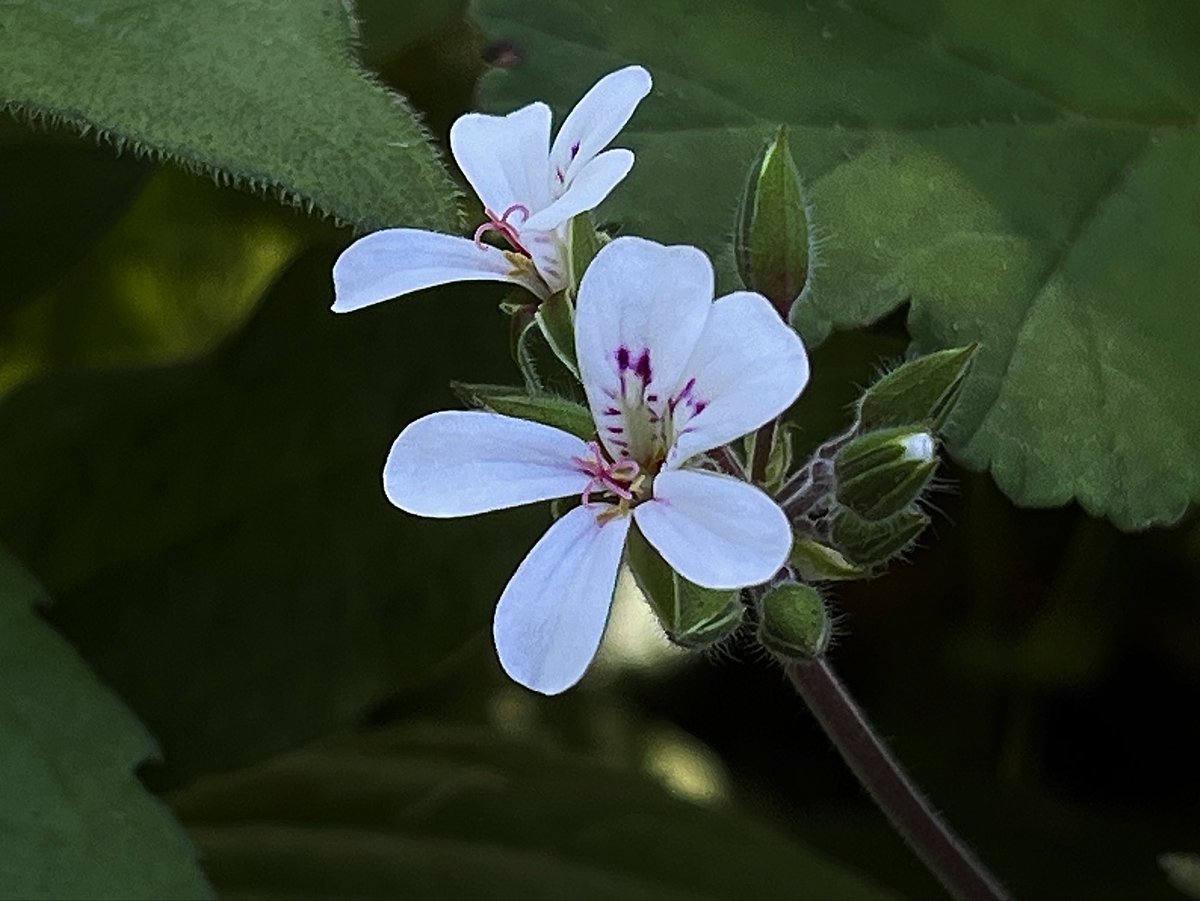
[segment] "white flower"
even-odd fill
[[[651,89],[651,75],[640,66],[630,66],[602,77],[567,116],[551,147],[551,108],[538,101],[504,116],[470,113],[458,118],[450,130],[450,148],[460,168],[483,203],[490,220],[478,229],[473,239],[407,228],[381,230],[357,240],[341,254],[333,269],[336,312],[346,312],[429,287],[455,281],[503,281],[523,285],[542,300],[567,286],[567,227],[572,216],[595,208],[630,171],[635,157],[628,149],[605,150]],[[503,251],[480,240],[489,231],[496,231],[512,248]]]
[[[394,442],[384,470],[385,493],[396,506],[424,517],[455,517],[577,494],[584,502],[556,521],[523,561],[502,594],[495,615],[494,636],[501,663],[512,678],[535,691],[555,695],[577,682],[593,659],[605,627],[626,536],[632,521],[679,574],[705,588],[736,588],[765,582],[783,565],[793,542],[789,522],[779,507],[761,490],[738,479],[698,467],[704,453],[754,430],[788,408],[808,381],[808,361],[801,341],[761,294],[737,292],[713,301],[713,269],[704,254],[694,247],[666,247],[640,238],[621,237],[600,250],[581,281],[576,314],[576,349],[582,378],[600,441],[590,443],[553,427],[482,411],[436,412],[409,425]]]

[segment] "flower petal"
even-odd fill
[[[450,144],[453,155],[464,175],[487,209],[500,216],[513,204],[525,205],[530,212],[543,208],[550,203],[550,179],[548,158],[551,122],[550,107],[537,101],[504,116],[469,113],[458,118],[450,129]]]
[[[572,457],[586,457],[591,450],[583,440],[551,426],[483,411],[440,411],[408,424],[393,444],[383,471],[386,497],[399,508],[421,516],[444,518],[468,515],[581,493],[590,480],[574,463]]]
[[[692,470],[664,470],[654,480],[653,499],[634,508],[634,516],[642,533],[676,571],[701,587],[729,589],[758,584],[770,579],[785,563],[792,544],[791,526],[781,508],[760,489],[726,475]]]
[[[495,613],[493,632],[499,659],[506,673],[520,684],[547,695],[558,694],[578,682],[594,658],[606,626],[625,540],[631,521],[627,514],[599,522],[595,506],[574,508],[553,524],[522,562],[504,590]]]
[[[629,66],[603,76],[585,95],[568,115],[557,134],[550,155],[551,175],[564,190],[569,189],[587,163],[609,144],[632,116],[639,103],[651,91],[652,81],[650,74],[641,66]]]
[[[596,423],[605,423],[606,412],[627,387],[631,364],[640,372],[638,390],[665,401],[667,392],[677,384],[702,332],[712,306],[714,277],[711,264],[703,252],[692,246],[666,246],[638,237],[619,237],[601,249],[584,274],[579,291],[576,313],[576,351],[583,383]],[[605,428],[601,435],[614,459],[621,452]]]
[[[809,365],[803,342],[762,295],[745,291],[729,294],[716,301],[684,372],[685,379],[695,378],[694,393],[704,403],[697,413],[685,418],[696,407],[683,404],[676,408],[676,439],[665,464],[673,468],[698,453],[717,447],[753,431],[786,410],[796,399],[809,379]]]
[[[581,168],[565,192],[549,206],[532,215],[520,228],[539,229],[554,228],[580,213],[593,209],[603,201],[618,183],[624,179],[634,164],[634,155],[630,150],[614,149],[599,154]]]
[[[449,282],[478,280],[508,282],[522,285],[543,299],[548,296],[547,288],[533,266],[488,245],[479,246],[465,238],[412,229],[389,229],[370,234],[354,242],[340,255],[333,268],[335,299],[332,309],[336,312],[352,311],[398,296]]]

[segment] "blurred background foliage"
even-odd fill
[[[330,264],[353,232],[262,196],[70,134],[13,120],[0,127],[0,233],[6,264],[0,311],[0,605],[6,625],[0,639],[0,897],[193,897],[208,890],[167,812],[133,781],[133,769],[184,823],[215,892],[231,897],[940,897],[940,889],[885,825],[772,664],[746,644],[697,660],[672,651],[625,590],[599,663],[580,687],[560,699],[537,698],[505,682],[490,646],[490,611],[506,579],[549,516],[540,507],[451,522],[415,520],[386,505],[378,476],[389,443],[408,420],[456,404],[447,382],[515,382],[497,287],[444,288],[341,318],[330,313]],[[947,464],[935,527],[911,560],[882,579],[837,588],[841,635],[833,662],[919,782],[1019,898],[1180,898],[1156,858],[1200,849],[1200,529],[1189,516],[1174,528],[1130,535],[1073,507],[1022,511],[987,477]],[[486,37],[462,2],[359,0],[361,57],[382,83],[406,96],[440,145],[455,116],[475,105],[479,76],[528,64],[519,45]],[[816,442],[843,424],[856,391],[909,344],[903,308],[862,330],[836,332],[813,353],[814,379],[795,415],[804,440]],[[32,606],[75,652],[29,614]],[[748,166],[757,145],[730,162]]]

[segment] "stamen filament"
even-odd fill
[[[507,220],[514,213],[519,211],[522,215],[521,223],[528,220],[530,213],[529,208],[522,204],[513,204],[506,209],[501,216],[497,217],[495,213],[489,209],[484,209],[489,221],[480,225],[476,230],[473,237],[475,244],[479,249],[483,249],[482,237],[489,232],[494,231],[500,232],[513,248],[528,257],[533,257],[519,240],[519,234],[515,225]]]

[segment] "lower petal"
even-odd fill
[[[630,518],[624,514],[601,522],[597,516],[599,505],[576,507],[555,522],[524,559],[503,592],[496,611],[493,632],[499,659],[506,673],[519,684],[546,695],[559,694],[579,681],[595,656],[606,626]]]
[[[485,411],[440,411],[417,420],[405,428],[391,447],[384,470],[384,488],[389,501],[409,513],[436,518],[463,516],[581,493],[590,480],[572,460],[590,455],[590,447],[578,437],[550,426]]]
[[[389,229],[370,234],[354,242],[340,255],[333,268],[335,299],[332,309],[336,312],[352,311],[392,298],[446,283],[461,281],[500,281],[522,285],[543,299],[548,295],[545,286],[530,261],[488,245],[479,245],[465,238],[413,229]]]
[[[678,574],[704,588],[729,589],[759,584],[771,578],[784,565],[792,545],[792,532],[786,516],[777,504],[760,489],[728,476],[693,470],[665,470],[655,477],[652,500],[634,508],[634,516],[643,534]]]

